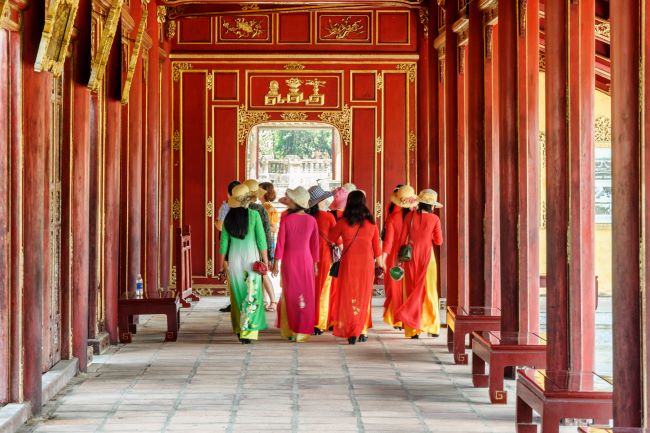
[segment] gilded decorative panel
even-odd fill
[[[318,29],[318,35],[317,42],[322,43],[372,43],[372,32],[371,28],[372,24],[372,13],[354,14],[326,13],[317,13]]]
[[[217,41],[224,43],[271,43],[271,26],[270,15],[250,15],[234,16],[228,15],[218,17]]]
[[[51,0],[47,7],[44,25],[34,67],[35,71],[51,71],[55,76],[59,76],[62,72],[78,7],[78,0]]]

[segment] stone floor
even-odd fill
[[[373,311],[376,327],[370,333],[368,342],[352,346],[329,335],[315,337],[303,345],[282,340],[274,327],[263,333],[260,342],[242,346],[231,333],[228,315],[217,311],[227,301],[223,298],[204,298],[195,307],[182,313],[182,329],[177,343],[162,343],[163,318],[145,318],[132,344],[112,347],[107,354],[96,357],[87,374],[80,375],[62,392],[45,406],[43,415],[24,426],[20,433],[71,432],[219,432],[310,433],[331,432],[404,433],[427,432],[514,432],[514,390],[509,382],[510,405],[490,406],[486,389],[473,389],[469,366],[454,366],[443,342],[445,337],[407,340],[381,323],[381,302],[376,298]],[[562,429],[575,433],[576,427]]]

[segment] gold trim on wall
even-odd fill
[[[282,120],[287,121],[303,121],[307,120],[308,116],[306,112],[285,112],[280,115]]]
[[[192,65],[191,63],[183,62],[173,62],[172,65],[172,78],[174,82],[178,82],[180,80],[182,72],[185,71],[190,70],[192,69]]]
[[[304,70],[305,68],[305,66],[301,64],[293,62],[291,63],[285,64],[283,67],[283,69],[290,71],[297,71]]]
[[[39,72],[46,71],[51,71],[56,78],[61,75],[65,61],[78,7],[79,0],[53,0],[49,5],[46,12],[44,25],[38,51],[35,60],[34,70]]]
[[[350,108],[346,103],[340,111],[324,111],[317,117],[322,121],[326,123],[330,123],[338,129],[342,140],[347,147],[351,144],[352,117]]]
[[[270,120],[270,117],[268,113],[261,111],[248,111],[243,104],[238,108],[237,119],[237,141],[241,147],[246,143],[247,136],[254,125]]]
[[[417,71],[416,64],[414,63],[403,63],[398,65],[397,64],[396,69],[403,71],[405,71],[407,74],[408,81],[411,83],[415,83]]]
[[[172,218],[175,220],[179,220],[181,216],[181,212],[182,212],[180,200],[178,198],[174,200],[172,207]]]

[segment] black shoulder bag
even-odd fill
[[[360,224],[354,237],[348,246],[343,251],[339,259],[333,263],[332,264],[329,273],[330,277],[337,278],[339,274],[340,262],[343,257],[349,249],[356,239],[362,225],[363,225],[363,220]]]

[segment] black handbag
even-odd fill
[[[411,218],[409,232],[407,238],[407,243],[401,246],[398,251],[397,258],[398,262],[407,262],[412,260],[412,255],[413,253],[411,241],[412,236],[411,235],[413,223],[414,215],[411,215]]]
[[[350,243],[347,248],[344,249],[338,261],[333,262],[330,268],[329,275],[333,278],[337,278],[339,274],[340,264],[341,260],[345,254],[349,249],[356,239],[361,227],[363,224],[363,222],[361,222],[354,237]]]

